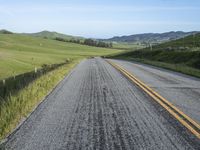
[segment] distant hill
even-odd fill
[[[199,50],[200,48],[200,33],[195,33],[197,34],[190,35],[183,38],[182,38],[175,40],[170,41],[163,43],[153,46],[155,50],[176,50],[174,51],[179,50],[179,51],[181,50],[185,51],[186,49],[186,51],[190,50],[194,51],[195,50]]]
[[[13,34],[13,33],[7,30],[3,29],[1,31],[0,29],[0,34]]]
[[[166,42],[172,40],[179,39],[195,33],[197,33],[197,31],[190,32],[186,32],[178,31],[177,32],[171,31],[172,32],[160,33],[150,33],[138,34],[127,36],[119,36],[121,37],[117,36],[109,39],[106,39],[106,41],[121,42],[136,43],[161,43]]]
[[[110,57],[114,58],[127,59],[141,62],[157,66],[162,67],[180,72],[198,77],[200,77],[200,33],[196,33],[196,34],[185,37],[180,39],[174,40],[159,44],[144,48],[139,50],[124,52],[121,53]]]
[[[56,32],[46,31],[40,31],[42,32],[32,33],[24,33],[22,34],[36,37],[48,38],[49,39],[62,38],[67,40],[74,39],[85,39],[83,37],[75,36],[68,35]]]

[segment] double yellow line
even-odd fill
[[[134,76],[134,75],[130,73],[118,65],[108,60],[106,61],[110,64],[124,75],[133,82],[137,85],[150,96],[158,103],[164,108],[176,119],[184,126],[190,131],[198,138],[200,139],[200,125],[188,116],[185,114],[171,103],[145,84]]]

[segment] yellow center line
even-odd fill
[[[171,103],[156,92],[134,76],[134,75],[130,73],[126,70],[120,66],[108,60],[106,61],[113,66],[115,68],[122,73],[127,77],[133,82],[137,85],[150,96],[158,103],[164,108],[176,119],[191,132],[198,138],[200,139],[200,125],[191,118],[185,114]]]
[[[157,97],[160,99],[172,108],[179,113],[190,122],[196,126],[196,128],[200,129],[200,125],[188,116],[185,114],[171,103],[167,100],[157,93],[152,89],[146,85],[141,81],[131,74],[127,72],[127,71],[122,68],[121,69],[128,74],[143,86],[146,88]]]

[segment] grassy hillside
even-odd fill
[[[92,56],[98,56],[111,54],[120,52],[119,50],[93,47],[71,43],[60,42],[53,40],[46,39],[16,34],[0,34],[0,79],[9,77],[10,76],[23,73],[32,70],[36,67],[40,67],[44,64],[50,64],[59,63],[64,61],[68,59],[77,59],[84,58]]]
[[[0,29],[0,34],[13,34],[13,33],[7,30],[3,29],[1,31]]]
[[[154,65],[159,66],[177,71],[179,71],[188,74],[200,77],[200,34],[195,34],[197,35],[191,35],[181,39],[168,42],[162,44],[156,45],[151,48],[145,48],[141,50],[125,52],[112,56],[112,58],[120,58],[138,61]]]
[[[125,50],[132,50],[141,49],[145,47],[145,45],[142,45],[135,43],[119,42],[113,42],[112,45],[113,43],[113,48]]]
[[[114,37],[106,40],[109,41],[121,42],[136,43],[161,43],[169,41],[175,39],[173,40],[178,39],[185,37],[189,35],[192,35],[194,33],[198,33],[195,31],[191,32],[187,32],[177,31],[178,32],[171,31],[173,32],[159,33],[150,33],[138,34],[126,36]]]
[[[79,40],[84,39],[83,37],[73,36],[60,33],[56,32],[44,31],[40,31],[42,32],[32,33],[25,33],[22,35],[27,35],[37,37],[46,38],[53,39],[58,38],[62,38],[67,40],[74,39],[81,39]]]
[[[199,50],[200,46],[200,33],[192,35],[191,35],[184,38],[183,38],[176,40],[175,40],[161,44],[154,46],[154,49],[159,50],[177,50],[175,51],[180,50]]]
[[[26,35],[30,36],[43,38],[50,39],[62,39],[67,41],[71,41],[72,43],[76,43],[77,40],[78,42],[78,40],[82,43],[84,43],[84,40],[86,40],[86,38],[78,36],[73,36],[60,33],[56,32],[44,31],[40,31],[42,32],[32,33],[24,33],[21,35]],[[132,50],[137,49],[144,48],[144,45],[140,45],[136,43],[120,42],[113,42],[113,48],[125,50]],[[104,42],[104,40],[92,39],[95,41],[100,41]],[[105,42],[108,42],[109,43],[106,39]],[[74,40],[75,42],[72,41]]]

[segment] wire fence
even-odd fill
[[[68,61],[66,61],[66,62],[58,64],[44,65],[39,69],[35,68],[36,69],[30,72],[29,72],[14,76],[1,80],[0,81],[0,102],[6,100],[12,93],[12,95],[17,93],[17,92],[25,87],[33,81],[39,77],[55,69],[68,63],[70,62]]]

